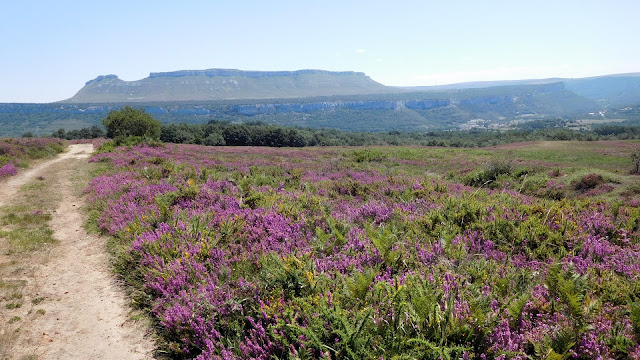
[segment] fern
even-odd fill
[[[348,229],[342,224],[334,219],[330,215],[327,219],[327,223],[330,229],[330,233],[333,237],[334,241],[334,247],[341,248],[346,242],[346,234],[348,233]]]
[[[326,220],[328,228],[328,232],[319,227],[316,227],[315,232],[316,238],[318,242],[318,250],[319,250],[327,255],[342,248],[346,242],[346,235],[349,231],[348,227],[342,223],[336,220],[332,216],[327,216]]]
[[[375,277],[376,273],[372,271],[366,271],[362,273],[356,273],[351,279],[347,279],[346,286],[347,297],[356,302],[364,301],[366,296],[373,281]]]
[[[548,348],[540,346],[538,346],[535,350],[535,357],[536,359],[545,360],[565,360],[570,358],[571,354],[559,354],[555,352],[552,348]]]
[[[575,333],[569,329],[564,328],[552,336],[546,335],[540,343],[533,344],[535,356],[535,359],[546,360],[565,360],[570,358],[572,354],[571,349],[575,346],[576,342]]]
[[[583,317],[582,304],[584,295],[580,293],[575,284],[572,280],[565,280],[561,278],[559,282],[557,291],[560,298],[567,306],[569,313],[569,315],[575,319],[580,319]]]
[[[362,338],[360,337],[367,324],[373,309],[369,307],[360,318],[358,326],[353,330],[349,336],[349,344],[355,344],[359,342]],[[365,337],[366,340],[364,346],[368,345],[370,339],[367,337]]]
[[[413,347],[419,346],[422,353],[423,351],[422,357],[429,359],[439,359],[437,358],[447,359],[444,351],[442,347],[431,342],[427,340],[419,338],[412,338],[405,341],[405,345]]]
[[[384,267],[394,267],[402,257],[403,252],[397,252],[391,250],[398,241],[400,231],[393,226],[381,226],[376,230],[373,229],[371,225],[367,225],[365,229],[370,240],[378,251],[384,262]]]
[[[412,338],[405,341],[404,345],[413,347],[415,352],[419,353],[419,358],[424,359],[444,360],[459,359],[464,352],[472,350],[472,348],[457,345],[445,346],[437,345],[428,340],[419,338]],[[413,356],[408,358],[414,359],[417,357]]]
[[[628,353],[632,348],[635,344],[633,340],[629,338],[626,332],[625,325],[621,323],[615,323],[610,331],[609,336],[605,337],[604,341],[607,345],[613,352],[624,356],[620,356],[616,358],[628,358]]]
[[[519,321],[529,299],[529,294],[524,292],[518,299],[511,303],[507,309],[513,320],[515,322]]]
[[[630,304],[630,318],[636,337],[640,339],[640,302],[634,302]]]
[[[571,350],[577,341],[575,332],[568,328],[564,328],[557,333],[551,340],[551,346],[556,355],[553,359],[567,359],[571,354]]]
[[[586,277],[569,271],[562,271],[560,264],[549,269],[546,282],[551,296],[559,298],[562,303],[566,306],[568,314],[574,321],[577,325],[579,331],[583,330],[586,323],[585,319],[599,305],[591,299],[587,294]]]

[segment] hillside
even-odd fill
[[[114,75],[100,76],[90,81],[73,97],[64,101],[47,104],[0,104],[0,136],[19,136],[28,131],[37,135],[49,134],[61,128],[72,130],[99,124],[109,111],[128,104],[143,108],[164,123],[206,123],[213,119],[238,123],[259,121],[271,124],[362,131],[420,131],[466,129],[505,129],[528,121],[561,118],[567,120],[584,120],[591,123],[626,120],[639,121],[638,110],[640,103],[640,73],[611,75],[579,79],[564,79],[560,78],[463,83],[433,87],[389,87],[376,82],[361,72],[334,72],[319,70],[277,71],[251,71],[211,69],[155,73],[144,79],[136,81],[123,81]]]
[[[598,102],[602,107],[634,105],[640,103],[640,73],[630,73],[626,74],[617,74],[583,78],[558,78],[515,80],[491,81],[468,82],[434,86],[400,87],[399,89],[405,91],[446,91],[466,89],[481,89],[495,87],[550,84],[555,83],[563,83],[567,90],[574,92],[575,94]]]
[[[640,73],[634,73],[630,74],[624,74],[578,79],[570,79],[565,82],[567,89],[574,92],[579,95],[597,101],[602,107],[615,106],[623,106],[640,104]]]
[[[90,81],[71,98],[63,101],[69,103],[93,103],[179,101],[195,101],[241,99],[296,98],[323,96],[390,93],[399,91],[374,81],[361,72],[333,72],[321,70],[277,71],[250,71],[219,69],[189,70],[171,72],[151,73],[149,77],[135,81],[124,81],[113,75],[100,76]]]
[[[296,99],[252,99],[170,102],[139,102],[134,105],[142,108],[164,123],[205,123],[212,119],[240,122],[260,121],[273,124],[361,131],[408,131],[441,130],[476,127],[500,127],[509,122],[572,116],[587,111],[594,111],[598,109],[597,103],[565,89],[562,83],[555,84],[508,86],[479,89],[468,89],[432,92],[416,92],[339,96],[312,97]],[[95,104],[71,103],[36,104],[0,104],[0,135],[11,135],[18,136],[27,131],[37,134],[50,133],[60,128],[69,130],[95,125],[111,111],[118,108],[128,102],[108,102]]]

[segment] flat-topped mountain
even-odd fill
[[[65,101],[48,104],[0,104],[0,136],[18,136],[27,131],[37,134],[51,132],[63,128],[70,130],[98,124],[112,110],[128,105],[142,108],[164,123],[204,123],[213,119],[234,122],[260,121],[275,124],[317,128],[321,127],[363,131],[410,131],[468,129],[500,129],[535,120],[563,119],[596,122],[637,120],[640,113],[640,73],[621,74],[575,79],[564,78],[479,82],[427,87],[391,87],[377,83],[361,72],[334,72],[319,70],[277,71],[246,71],[227,69],[210,69],[152,73],[147,78],[135,81],[123,81],[115,75],[100,76],[90,81],[73,97]]]
[[[320,70],[276,71],[246,71],[231,69],[210,69],[206,70],[187,70],[152,73],[146,78],[134,81],[123,81],[115,75],[103,75],[87,82],[77,94],[62,102],[83,103],[101,103],[191,101],[246,99],[293,98],[391,93],[400,91],[376,82],[361,72],[335,72]]]

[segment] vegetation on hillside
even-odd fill
[[[289,99],[235,100],[140,103],[146,111],[163,123],[205,123],[213,118],[226,121],[239,122],[261,121],[279,125],[366,131],[424,131],[457,129],[466,126],[468,122],[480,119],[497,126],[502,126],[513,120],[528,120],[561,117],[572,118],[601,110],[601,106],[592,100],[577,95],[563,88],[561,84],[503,86],[479,89],[341,96],[332,96]],[[19,135],[26,131],[39,135],[63,128],[74,130],[95,125],[111,111],[129,105],[125,103],[92,104],[0,104],[0,135]],[[625,116],[635,116],[633,111],[624,110]],[[606,108],[607,114],[617,110]]]
[[[79,129],[67,131],[63,128],[58,129],[51,134],[52,137],[69,140],[91,139],[102,138],[107,136],[106,131],[101,127],[97,125],[94,125],[90,127],[86,127]]]
[[[332,129],[317,129],[281,126],[257,122],[238,124],[215,120],[203,125],[185,123],[162,125],[160,140],[171,143],[198,144],[214,146],[232,145],[237,146],[263,146],[286,147],[323,146],[402,145],[440,146],[455,147],[482,147],[519,142],[549,140],[575,140],[586,141],[640,138],[640,126],[632,125],[611,124],[594,126],[592,130],[572,130],[574,123],[559,119],[549,120],[528,122],[518,125],[517,129],[505,131],[475,129],[460,131],[401,132],[397,131],[381,132],[355,132]],[[107,135],[98,125],[70,131],[58,128],[51,136],[69,140],[98,138]]]
[[[95,224],[112,236],[117,269],[135,291],[135,303],[150,310],[163,339],[162,348],[176,358],[221,359],[365,359],[394,358],[449,359],[627,359],[640,357],[640,264],[640,211],[636,175],[622,174],[630,165],[629,154],[638,148],[638,142],[595,143],[556,142],[540,144],[518,144],[492,150],[405,147],[296,149],[217,147],[189,145],[135,146],[97,155],[92,159],[103,171],[89,186]],[[608,200],[605,185],[616,188],[628,185],[629,197]],[[563,185],[566,196],[548,197],[545,188]]]
[[[640,127],[613,125],[596,128],[592,131],[577,131],[561,127],[550,127],[551,122],[545,122],[537,126],[533,124],[522,130],[499,131],[483,130],[416,132],[407,133],[394,131],[382,133],[340,131],[333,129],[318,129],[286,127],[256,122],[241,124],[236,124],[214,120],[204,125],[174,124],[164,125],[162,129],[161,140],[165,142],[176,143],[211,145],[296,147],[313,146],[334,146],[345,145],[350,146],[373,145],[408,145],[466,147],[483,147],[518,142],[546,140],[580,140],[585,141],[640,138]],[[564,120],[555,120],[554,123],[565,124]]]
[[[19,168],[26,168],[31,160],[40,159],[53,156],[64,151],[65,144],[62,140],[55,138],[30,138],[26,138],[12,139],[13,138],[4,139],[0,139],[0,178],[8,176],[12,176],[16,174]]]

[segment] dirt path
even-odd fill
[[[0,186],[0,204],[10,201],[21,186],[35,179],[43,173],[56,177],[57,188],[46,190],[58,192],[62,200],[53,215],[50,224],[59,243],[51,247],[45,261],[33,265],[27,275],[27,297],[44,299],[38,306],[41,315],[22,325],[19,336],[11,358],[62,359],[152,359],[153,344],[141,326],[130,320],[126,298],[114,282],[114,278],[110,271],[104,237],[87,234],[83,227],[84,217],[80,210],[83,199],[78,196],[73,181],[86,166],[82,166],[90,155],[93,146],[89,144],[70,145],[70,150],[55,159],[40,164],[32,169],[26,171]]]

